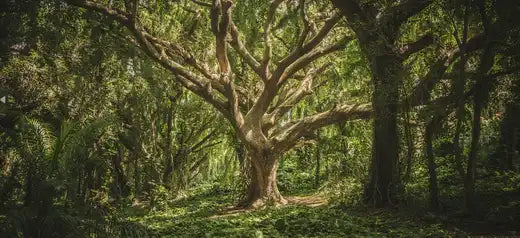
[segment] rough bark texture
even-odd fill
[[[401,65],[399,61],[392,57],[388,56],[380,56],[371,60],[373,75],[374,92],[373,94],[374,122],[373,140],[372,151],[373,149],[370,181],[365,196],[367,202],[377,207],[382,207],[390,205],[392,201],[392,190],[391,186],[395,179],[396,174],[394,172],[398,159],[398,142],[399,140],[397,128],[397,113],[399,74],[401,71]]]
[[[276,179],[277,157],[289,150],[307,136],[322,127],[347,120],[368,119],[373,114],[370,103],[352,104],[339,104],[327,110],[281,124],[288,111],[328,79],[320,76],[332,65],[328,63],[321,63],[317,60],[329,54],[343,50],[354,37],[346,35],[340,39],[329,36],[342,15],[336,12],[325,13],[326,18],[312,23],[308,22],[305,9],[301,8],[300,13],[305,29],[297,34],[298,42],[288,48],[289,52],[278,60],[273,60],[273,33],[270,29],[276,21],[278,14],[277,10],[284,0],[275,0],[270,2],[263,25],[263,55],[258,58],[250,52],[256,52],[257,48],[250,51],[242,41],[240,30],[233,22],[232,6],[240,2],[228,0],[212,0],[211,4],[201,4],[208,9],[211,20],[211,29],[215,37],[215,45],[198,56],[192,54],[192,50],[179,42],[165,40],[154,34],[150,26],[139,20],[139,6],[135,4],[125,10],[119,9],[115,5],[107,6],[100,2],[88,0],[67,0],[71,4],[100,13],[114,20],[129,30],[131,40],[149,57],[170,72],[178,83],[210,104],[228,120],[233,127],[238,137],[247,149],[247,153],[252,155],[253,173],[248,201],[248,206],[259,206],[270,203],[286,203],[277,188]],[[234,50],[237,56],[247,64],[256,75],[257,82],[235,84],[236,72],[228,57],[230,49]],[[377,130],[394,134],[395,126],[390,123]],[[165,163],[167,175],[170,166],[175,172],[177,156],[173,156],[173,165],[169,166],[169,158]],[[404,50],[402,54],[407,54],[421,48],[418,43]],[[210,53],[214,55],[219,67],[208,66]],[[395,8],[394,11],[407,15],[408,9]],[[296,81],[291,80],[302,74],[304,79]],[[380,114],[387,111],[380,105]],[[311,31],[312,26],[319,26],[316,31]],[[385,72],[379,72],[382,80]],[[396,112],[395,104],[390,110]],[[393,93],[398,87],[392,87]],[[428,42],[427,38],[420,42]],[[377,92],[388,90],[383,88]]]
[[[280,193],[277,186],[277,175],[278,161],[273,154],[264,152],[260,154],[252,154],[251,159],[252,166],[251,175],[251,181],[249,185],[247,197],[243,203],[243,206],[254,208],[261,207],[267,205],[271,205],[286,204],[287,202]]]
[[[332,0],[332,2],[341,12],[358,38],[362,51],[367,58],[370,64],[374,89],[372,101],[374,124],[370,181],[366,186],[365,195],[366,202],[377,207],[384,207],[392,204],[392,185],[397,185],[399,174],[394,171],[398,161],[398,144],[397,117],[399,97],[398,90],[403,71],[402,61],[412,54],[428,46],[432,41],[430,36],[424,36],[415,42],[402,47],[395,46],[400,26],[409,18],[418,13],[432,2],[431,1],[409,0],[400,3],[382,11],[369,3],[352,0]]]

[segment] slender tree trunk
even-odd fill
[[[408,109],[405,113],[405,119],[406,121],[404,126],[405,132],[405,138],[407,146],[407,150],[406,165],[405,172],[403,180],[407,183],[410,179],[412,170],[414,151],[415,151],[413,138],[411,125],[410,127],[409,123],[410,121],[409,114],[409,113]]]
[[[117,196],[120,197],[125,197],[129,195],[130,190],[128,186],[128,181],[124,173],[123,167],[122,166],[123,156],[122,147],[121,149],[119,145],[118,148],[118,155],[113,157],[112,160],[113,169],[117,185],[117,189],[119,190]]]
[[[165,168],[163,174],[163,184],[167,187],[171,186],[170,185],[171,179],[171,174],[173,170],[172,163],[173,163],[172,158],[172,136],[173,114],[173,104],[170,109],[169,111],[168,109],[167,122],[167,136],[166,140],[167,140],[165,160]]]
[[[320,146],[318,145],[316,145],[316,160],[315,177],[315,187],[318,188],[320,184],[320,161],[321,153]]]
[[[456,120],[455,131],[455,135],[453,139],[454,153],[456,170],[457,170],[461,179],[464,179],[465,175],[464,169],[462,161],[463,157],[462,152],[463,150],[460,141],[460,136],[462,129],[462,125],[464,121],[465,113],[465,103],[463,95],[464,95],[464,90],[466,83],[466,67],[467,59],[465,49],[468,35],[469,13],[470,1],[466,0],[465,2],[466,4],[465,9],[463,26],[462,39],[459,39],[459,35],[455,34],[460,52],[461,56],[457,66],[458,66],[459,74],[454,84],[454,96],[458,97],[456,110],[455,114]]]
[[[468,156],[466,176],[464,182],[465,203],[467,211],[471,213],[475,211],[475,201],[474,197],[475,191],[474,185],[475,183],[476,163],[479,152],[481,127],[481,119],[482,109],[486,106],[489,94],[492,89],[492,86],[486,77],[494,64],[495,53],[492,47],[491,40],[487,38],[487,45],[481,57],[481,61],[479,67],[479,76],[476,83],[477,90],[473,98],[473,120],[471,144],[470,151]]]
[[[472,129],[472,137],[471,146],[468,158],[468,163],[465,181],[464,185],[465,191],[465,200],[466,208],[468,212],[473,212],[475,208],[474,193],[475,174],[477,155],[478,157],[480,135],[481,129],[481,117],[482,105],[476,99],[474,102],[473,124]]]
[[[134,196],[139,196],[141,192],[140,181],[140,170],[138,160],[139,155],[134,151],[133,152],[133,157],[134,181]]]
[[[455,130],[455,134],[453,139],[454,155],[455,165],[461,179],[464,179],[465,175],[464,169],[462,161],[463,157],[462,151],[463,151],[460,141],[460,135],[462,131],[462,125],[464,121],[465,113],[465,107],[464,97],[460,96],[464,94],[464,88],[466,80],[465,71],[466,58],[464,52],[462,51],[461,59],[459,63],[460,70],[458,78],[454,85],[454,90],[455,94],[459,97],[457,104],[455,115],[456,121]]]
[[[435,211],[438,210],[439,203],[438,199],[439,195],[437,178],[436,167],[437,167],[435,162],[433,150],[433,144],[435,125],[435,118],[430,122],[428,123],[425,129],[424,141],[425,145],[425,154],[427,159],[429,178],[430,208]]]
[[[249,185],[247,198],[242,204],[243,206],[256,208],[272,204],[286,204],[287,202],[280,193],[277,186],[277,175],[278,161],[276,157],[273,153],[269,152],[258,153],[250,152],[252,165],[251,180]]]

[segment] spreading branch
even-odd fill
[[[324,126],[340,122],[359,119],[367,119],[371,117],[372,113],[372,109],[371,104],[346,104],[333,107],[333,108],[327,111],[310,116],[305,117],[296,121],[290,122],[274,131],[272,137],[277,143],[280,143],[282,148],[291,148],[298,140],[300,138],[307,135],[315,130]]]
[[[400,26],[404,22],[421,11],[433,2],[432,0],[407,0],[400,4],[390,8],[383,13],[383,16],[380,21],[380,26],[387,26],[391,25],[396,26]]]
[[[433,44],[434,40],[432,34],[426,34],[416,41],[412,43],[403,46],[399,48],[399,52],[402,58],[407,58],[412,54],[416,53],[432,44]]]
[[[261,66],[262,74],[262,79],[267,80],[269,76],[270,72],[269,71],[269,65],[272,55],[272,44],[270,36],[271,36],[271,27],[273,22],[275,18],[276,11],[278,7],[284,0],[272,0],[269,8],[267,13],[267,17],[263,27],[264,29],[264,35],[263,33],[264,41],[264,50],[262,62]]]
[[[455,60],[461,56],[461,51],[458,49],[456,49],[451,51],[447,54],[443,56],[435,62],[428,72],[417,84],[414,88],[407,101],[414,105],[423,105],[428,103],[430,99],[431,92],[437,84],[443,77],[444,74],[448,68]],[[465,45],[465,48],[462,49],[465,53],[474,51],[479,49],[483,47],[485,43],[483,35],[479,34],[470,39]]]

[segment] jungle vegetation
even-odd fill
[[[0,2],[0,237],[465,237],[475,235],[518,235],[520,228],[520,2],[513,0],[85,0],[12,0]]]

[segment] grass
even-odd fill
[[[126,214],[126,219],[146,227],[149,236],[160,237],[467,237],[464,233],[455,229],[449,230],[444,229],[440,224],[429,223],[392,211],[373,210],[339,207],[324,205],[313,207],[298,204],[252,211],[245,211],[234,214],[223,214],[226,208],[233,204],[233,200],[230,194],[215,194],[208,190],[173,202],[163,211],[151,212],[145,215],[138,215]]]

